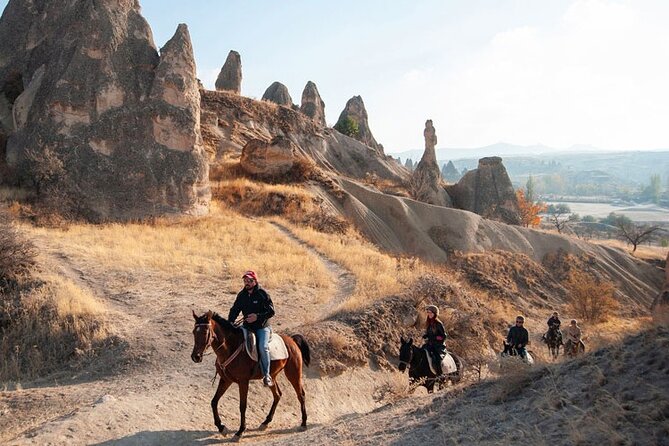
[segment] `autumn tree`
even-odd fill
[[[525,194],[522,189],[518,189],[516,192],[517,199],[520,212],[521,224],[525,227],[535,227],[539,225],[541,221],[539,214],[546,210],[545,204],[541,203],[534,203],[530,200],[526,198]]]
[[[632,254],[636,251],[638,245],[643,243],[652,239],[654,233],[662,229],[658,226],[644,225],[635,223],[628,219],[618,219],[615,226],[618,228],[618,236],[629,244],[633,246]]]

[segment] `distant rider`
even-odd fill
[[[425,308],[427,316],[425,327],[425,333],[422,338],[426,340],[424,347],[430,354],[433,359],[434,366],[437,376],[442,375],[441,364],[442,356],[445,350],[444,342],[446,338],[445,330],[442,322],[438,319],[439,311],[438,306],[430,305]]]
[[[270,372],[269,340],[271,331],[268,320],[275,314],[273,303],[268,293],[259,286],[256,273],[253,271],[246,271],[242,277],[244,283],[244,287],[238,294],[234,303],[229,312],[228,321],[234,323],[240,312],[243,314],[244,320],[243,326],[250,331],[254,332],[257,338],[258,352],[263,378],[263,382],[265,386],[272,386],[273,384]]]
[[[567,342],[565,347],[565,352],[569,352],[574,356],[578,351],[579,346],[582,341],[581,337],[582,333],[580,328],[577,324],[577,322],[574,318],[570,323],[570,326],[566,330],[566,334]]]
[[[560,331],[561,320],[560,322],[558,311],[554,311],[552,315],[548,320],[547,323],[549,331],[545,334],[544,334],[543,338],[544,340],[548,338],[548,334],[552,327],[555,331],[556,329],[555,333],[560,339],[562,335]]]
[[[527,353],[525,349],[529,341],[529,335],[528,331],[524,327],[524,316],[517,316],[515,323],[515,326],[511,327],[508,333],[507,338],[507,344],[511,345],[521,357],[525,361],[527,358]]]

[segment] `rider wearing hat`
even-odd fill
[[[442,373],[441,366],[441,359],[445,349],[444,342],[446,338],[445,330],[442,322],[438,319],[439,311],[438,306],[430,305],[425,308],[427,315],[425,327],[425,333],[423,337],[426,341],[424,347],[431,355],[433,359],[434,367],[439,377]]]
[[[229,312],[228,321],[234,323],[240,312],[243,314],[243,327],[255,333],[258,346],[258,352],[261,368],[263,375],[263,381],[266,386],[272,386],[273,384],[270,372],[269,340],[271,332],[268,321],[275,313],[272,300],[267,292],[259,286],[257,276],[254,271],[246,271],[243,275],[244,287],[238,294],[234,303]]]

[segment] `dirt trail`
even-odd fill
[[[207,308],[226,309],[232,304],[236,293],[226,290],[216,277],[205,281],[175,277],[159,277],[148,271],[136,271],[121,277],[90,261],[81,253],[71,252],[44,236],[35,241],[40,248],[45,267],[66,277],[90,292],[106,306],[105,316],[112,333],[128,344],[121,356],[118,351],[103,352],[89,367],[54,384],[53,376],[48,381],[29,383],[30,388],[0,392],[0,443],[19,445],[99,444],[103,445],[216,443],[223,440],[213,426],[209,402],[212,395],[213,356],[206,357],[203,364],[193,364],[190,358],[192,343],[190,310]],[[376,377],[374,372],[358,370],[334,378],[320,379],[311,372],[306,382],[308,410],[312,427],[330,422],[338,416],[372,410],[376,405],[371,397]],[[286,302],[274,321],[275,328],[281,330],[312,321],[315,314],[323,318],[352,293],[356,284],[354,275],[307,245],[283,226],[275,224],[278,237],[287,237],[287,242],[298,243],[326,266],[336,284],[335,296],[327,302],[312,302],[308,294],[296,293],[285,298]],[[251,386],[247,415],[248,435],[255,442],[288,440],[299,423],[299,406],[284,378],[280,378],[285,391],[273,424],[267,432],[253,430],[264,418],[271,404],[271,393],[255,382]],[[226,425],[236,429],[239,420],[237,391],[234,385],[222,399],[219,407]]]

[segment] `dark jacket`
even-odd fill
[[[257,314],[257,320],[252,323],[244,322],[243,326],[250,330],[255,330],[268,326],[268,321],[275,313],[272,301],[268,293],[257,285],[252,290],[250,294],[245,288],[239,292],[233,305],[229,312],[228,321],[234,323],[240,312],[245,316],[253,313]]]
[[[561,322],[559,318],[557,317],[551,316],[547,322],[547,324],[549,328],[554,324],[556,325],[559,330],[561,323]]]
[[[438,344],[443,345],[446,338],[445,330],[442,322],[437,319],[435,319],[433,323],[429,324],[423,337],[427,342],[429,344]]]
[[[507,338],[507,343],[519,347],[525,347],[529,340],[529,333],[524,327],[514,326],[510,328]]]

